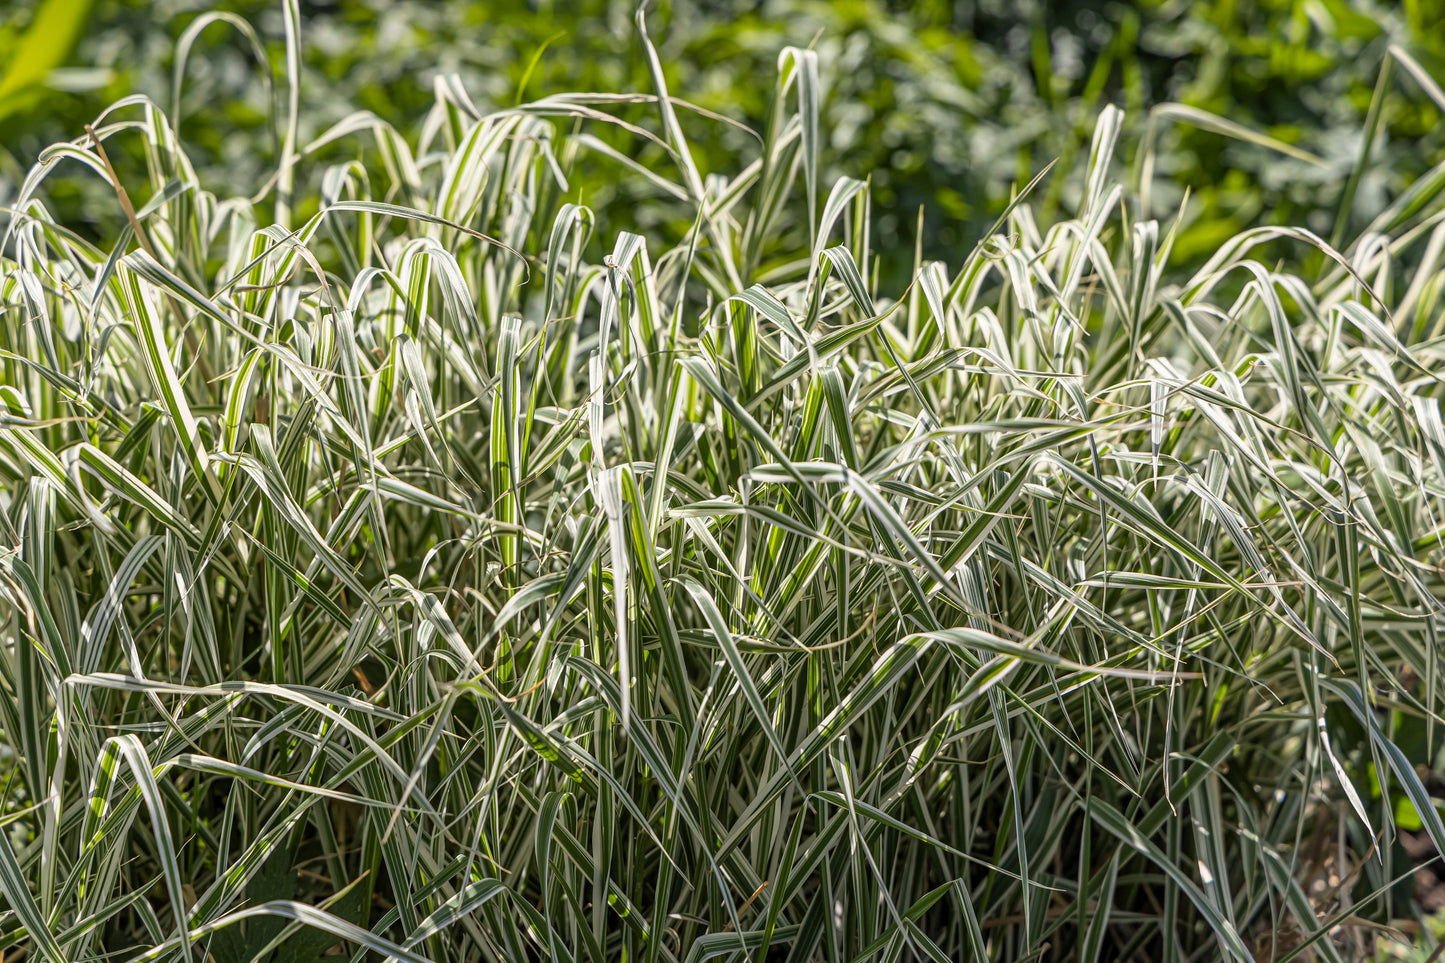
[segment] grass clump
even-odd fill
[[[1403,832],[1445,849],[1437,802],[1445,430],[1441,421],[1440,205],[1426,180],[1341,251],[1303,229],[1263,228],[1234,237],[1190,275],[1170,268],[1171,225],[1137,217],[1139,186],[1118,184],[1118,110],[1103,111],[1081,170],[1067,172],[1073,217],[1040,223],[1025,189],[995,230],[951,264],[913,260],[906,290],[879,290],[880,262],[910,263],[908,252],[871,250],[867,183],[821,183],[818,63],[809,51],[786,53],[760,151],[730,171],[699,170],[650,45],[653,121],[623,126],[613,112],[637,96],[558,95],[486,116],[444,82],[418,143],[364,114],[303,145],[292,114],[278,124],[282,166],[258,196],[220,196],[198,182],[163,110],[133,97],[42,158],[9,216],[0,271],[3,650],[0,717],[9,758],[0,847],[0,948],[48,960],[128,959],[489,961],[1347,959],[1415,913]],[[599,162],[689,214],[672,237],[598,236],[569,176]],[[104,248],[49,218],[38,192],[54,168],[80,162],[113,186],[130,227]],[[665,149],[670,168],[643,168],[594,129]],[[141,151],[150,181],[116,183],[108,151]]]

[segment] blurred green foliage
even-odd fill
[[[956,261],[1007,202],[1014,187],[1051,160],[1061,161],[1040,195],[1047,214],[1074,203],[1088,132],[1102,104],[1114,101],[1129,112],[1126,146],[1137,149],[1152,105],[1181,101],[1297,145],[1325,160],[1313,165],[1179,123],[1160,127],[1153,214],[1164,214],[1191,194],[1176,255],[1186,261],[1203,256],[1219,241],[1256,222],[1304,224],[1327,236],[1360,151],[1366,113],[1389,43],[1399,44],[1436,77],[1445,75],[1445,0],[1306,0],[1153,0],[1102,4],[1080,0],[664,0],[649,16],[674,95],[757,130],[766,123],[778,53],[787,44],[811,45],[820,52],[828,94],[828,157],[833,175],[871,173],[880,245],[910,249],[919,241],[915,212],[928,208],[921,239],[924,256]],[[567,90],[652,92],[627,3],[613,0],[322,0],[304,3],[301,143],[353,110],[368,109],[404,131],[416,132],[431,102],[435,77],[455,73],[482,110]],[[284,46],[279,3],[268,0],[95,0],[48,0],[87,22],[67,67],[17,99],[0,138],[0,202],[47,143],[78,136],[105,104],[139,91],[169,108],[176,38],[204,10],[229,9],[254,24],[276,63]],[[276,157],[275,110],[244,38],[230,26],[215,24],[202,32],[184,80],[182,134],[205,182],[264,184]],[[1398,72],[1387,91],[1373,160],[1357,188],[1351,223],[1357,228],[1445,155],[1440,111]],[[79,171],[51,182],[48,200],[60,219],[104,238],[121,223],[109,188]],[[748,132],[697,114],[683,114],[702,172],[734,170],[758,151]],[[0,62],[10,62],[42,5],[24,0],[0,12]],[[604,227],[676,232],[689,215],[664,203],[634,203],[635,222]],[[600,210],[617,180],[602,174],[573,186]],[[646,163],[662,163],[644,144],[615,145]]]

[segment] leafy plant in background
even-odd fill
[[[48,0],[37,7],[33,19],[23,36],[7,51],[6,68],[0,78],[0,120],[24,110],[42,97],[53,73],[61,68],[79,36],[90,6],[89,0]]]
[[[1412,182],[1360,231],[1347,215],[1340,244],[1302,227],[1260,227],[1225,237],[1198,265],[1172,256],[1186,224],[1146,216],[1170,199],[1162,132],[1122,163],[1125,115],[1105,107],[1071,168],[1031,179],[977,242],[941,261],[879,243],[869,183],[827,173],[826,55],[785,49],[756,136],[670,97],[666,62],[638,30],[651,93],[555,93],[480,109],[461,83],[442,82],[410,137],[372,112],[313,129],[299,7],[284,6],[272,171],[200,172],[165,105],[188,97],[122,100],[84,136],[49,149],[15,190],[0,259],[1,730],[10,768],[0,809],[0,949],[51,959],[305,960],[337,950],[353,959],[439,960],[1350,959],[1422,920],[1402,839],[1442,850],[1440,650],[1445,434],[1440,415],[1442,204],[1435,172]],[[113,233],[79,230],[42,202],[51,178],[78,172],[109,193]],[[1398,48],[1372,114],[1380,124],[1397,89],[1445,102],[1420,61]],[[1212,137],[1289,156],[1280,137],[1195,112]],[[1371,152],[1355,169],[1357,189],[1396,156]],[[693,150],[693,129],[717,129],[717,148]]]
[[[816,49],[825,89],[824,179],[867,174],[879,211],[873,228],[885,248],[912,249],[920,240],[925,257],[957,260],[1005,207],[1015,186],[1055,159],[1066,172],[1080,167],[1098,109],[1112,101],[1127,110],[1121,149],[1132,157],[1149,128],[1150,111],[1170,102],[1224,116],[1300,148],[1297,160],[1179,122],[1159,123],[1157,217],[1175,212],[1187,187],[1192,200],[1175,246],[1180,263],[1200,264],[1229,236],[1254,224],[1303,224],[1330,238],[1389,44],[1396,44],[1435,77],[1445,71],[1445,8],[1439,0],[1291,2],[1156,2],[1096,4],[1062,0],[923,2],[784,0],[669,0],[654,15],[665,75],[696,104],[762,130],[772,95],[756,78],[771,75],[784,46]],[[456,2],[339,0],[304,4],[309,40],[301,54],[303,143],[355,109],[367,109],[410,137],[434,98],[433,78],[456,73],[480,110],[494,110],[545,94],[575,91],[646,91],[652,88],[631,27],[632,5],[611,0]],[[72,70],[57,78],[66,88],[7,121],[10,192],[44,146],[73,135],[107,104],[134,91],[169,97],[178,41],[208,7],[202,0],[96,0]],[[277,163],[276,106],[257,79],[266,74],[246,37],[214,25],[196,38],[178,123],[203,183],[214,190],[258,190]],[[1445,155],[1437,105],[1417,87],[1398,78],[1385,85],[1373,155],[1353,198],[1352,230],[1358,230]],[[614,206],[645,221],[598,226],[668,231],[681,213],[660,205],[645,182],[620,184],[603,165],[573,174],[605,220]],[[123,225],[88,178],[60,174],[46,180],[52,207],[93,237],[111,239]],[[684,113],[679,117],[705,169],[723,169],[751,145],[745,132]],[[232,0],[225,8],[261,26],[270,61],[281,64],[281,23],[270,0]],[[8,54],[35,4],[25,0],[0,11],[0,55]],[[1055,178],[1039,198],[1048,216],[1077,203],[1078,178]],[[598,132],[615,146],[658,164],[663,156],[619,132]],[[143,176],[140,155],[113,158],[128,175]],[[636,122],[648,116],[641,105],[622,116]],[[84,10],[71,0],[50,0],[54,6]]]

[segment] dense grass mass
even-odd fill
[[[163,108],[135,96],[41,159],[8,216],[0,256],[0,614],[0,766],[0,950],[35,960],[407,961],[1346,960],[1422,922],[1411,881],[1422,851],[1445,850],[1440,808],[1445,452],[1441,407],[1445,211],[1438,168],[1338,246],[1302,228],[1264,227],[1229,238],[1199,270],[1171,266],[1175,222],[1149,207],[1154,156],[1115,157],[1122,113],[1106,107],[1076,168],[1042,172],[988,235],[947,263],[871,246],[869,184],[821,178],[818,57],[792,48],[781,58],[769,123],[732,169],[700,170],[650,45],[651,94],[560,94],[485,116],[445,81],[416,142],[361,114],[305,145],[283,111],[280,168],[258,196],[199,183]],[[567,175],[583,155],[689,215],[674,236],[600,235]],[[111,188],[128,228],[101,249],[47,215],[45,178],[83,168]],[[605,128],[663,153],[667,166],[644,166],[593,133]],[[1289,147],[1197,112],[1179,119],[1274,150]],[[108,158],[123,149],[144,155],[150,179],[122,184]],[[1424,69],[1396,50],[1397,73],[1445,103]],[[1033,203],[1049,177],[1066,212],[1046,221]],[[645,127],[614,116],[641,99],[653,112]],[[301,44],[296,6],[287,5],[290,60]],[[879,285],[902,266],[906,289]]]

